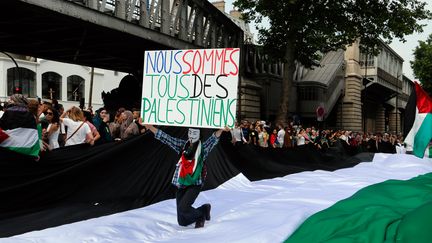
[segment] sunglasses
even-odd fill
[[[53,113],[51,112],[46,112],[46,115],[53,115]]]

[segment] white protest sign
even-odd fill
[[[143,84],[141,110],[142,119],[145,124],[192,127],[213,128],[234,127],[237,103],[237,93],[239,73],[240,48],[225,48],[220,49],[173,50],[147,51],[144,54]]]

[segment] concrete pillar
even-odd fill
[[[97,11],[98,7],[98,1],[96,0],[89,0],[87,1],[87,5],[89,8],[96,9]]]
[[[384,133],[385,131],[385,109],[381,104],[377,104],[376,116],[375,120],[375,127],[376,131],[374,132],[379,132]]]
[[[115,9],[115,16],[119,18],[124,19],[126,18],[126,0],[116,0]]]
[[[362,131],[362,115],[361,92],[361,78],[352,76],[346,78],[345,81],[346,88],[345,89],[345,95],[342,100],[341,107],[338,112],[338,119],[341,119],[341,122],[336,123],[339,124],[341,123],[344,130],[358,131]]]
[[[399,110],[395,108],[389,113],[389,132],[399,134],[401,131],[401,120],[400,116],[401,114]]]
[[[345,77],[345,91],[344,96],[340,105],[340,109],[338,109],[338,120],[337,124],[342,124],[341,129],[355,131],[362,131],[362,105],[361,100],[362,80],[362,76],[360,75],[359,56],[359,47],[357,42],[347,47],[345,53],[345,60],[346,64]]]

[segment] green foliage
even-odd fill
[[[245,20],[260,23],[265,19],[269,22],[269,28],[259,28],[259,41],[273,58],[287,62],[288,59],[299,61],[307,67],[316,66],[317,52],[325,53],[332,50],[343,48],[360,38],[363,49],[367,48],[369,53],[378,53],[379,38],[383,38],[387,43],[396,37],[404,42],[404,35],[422,31],[423,25],[419,24],[419,20],[432,18],[431,12],[425,9],[425,3],[418,0],[290,0],[237,0],[233,3],[243,14]]]
[[[415,48],[414,53],[414,61],[411,61],[411,66],[413,70],[415,77],[419,79],[424,89],[432,96],[432,33],[426,41],[419,41],[419,45]]]

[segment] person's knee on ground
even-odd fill
[[[187,226],[191,224],[192,223],[194,222],[187,222],[184,218],[184,217],[178,214],[177,217],[178,224],[181,226]]]

